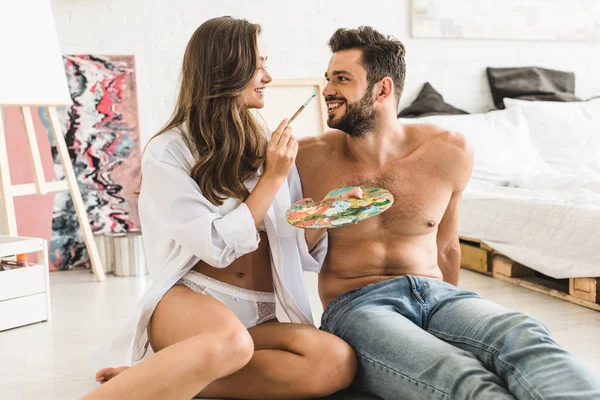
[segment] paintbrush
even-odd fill
[[[306,101],[296,112],[289,120],[287,124],[289,126],[292,122],[301,112],[309,103],[318,93],[319,92],[314,92]]]

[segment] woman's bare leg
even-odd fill
[[[338,338],[313,327],[298,324],[268,323],[249,329],[255,351],[249,363],[239,371],[214,382],[204,389],[196,392],[205,397],[218,397],[256,399],[299,399],[325,396],[345,388],[352,382],[356,369],[356,359],[350,346]],[[156,350],[167,349],[175,344],[197,335],[202,330],[207,328],[207,322],[198,313],[204,314],[201,304],[189,307],[189,303],[195,303],[196,293],[181,286],[178,296],[165,297],[155,312],[149,330],[152,347]],[[108,370],[109,377],[115,370]],[[118,376],[125,374],[128,370]]]
[[[214,380],[233,373],[248,363],[253,353],[252,338],[234,313],[216,299],[196,293],[186,287],[176,286],[167,292],[156,308],[149,326],[149,335],[154,349],[160,349],[157,353],[133,367],[126,369],[83,399],[89,400],[104,399],[183,399],[188,400]],[[194,329],[190,330],[188,325],[193,325]]]
[[[350,385],[356,370],[356,359],[350,346],[338,338],[309,326],[295,324],[267,323],[249,330],[253,340],[255,352],[250,362],[242,369],[228,376],[214,381],[203,390],[198,392],[200,397],[209,397],[241,399],[293,399],[323,397],[343,389]],[[119,368],[103,370],[110,377],[124,371]],[[167,350],[176,345],[165,348]]]
[[[356,358],[350,346],[335,336],[306,325],[283,323],[267,323],[248,330],[253,338],[255,351],[251,361],[242,369],[228,376],[212,382],[198,396],[212,398],[253,399],[298,399],[323,397],[344,389],[350,385],[356,372]]]
[[[125,399],[130,400],[167,399],[176,399],[189,400],[214,380],[232,373],[243,366],[249,360],[247,348],[247,344],[241,343],[239,347],[231,347],[225,348],[213,345],[220,340],[218,333],[211,332],[197,335],[168,347],[133,367],[127,369],[82,399],[87,400],[114,400]]]

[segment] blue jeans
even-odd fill
[[[482,298],[475,293],[461,290],[440,280],[411,276],[406,276],[369,285],[346,293],[335,299],[323,313],[321,329],[339,336],[355,349],[359,362],[359,370],[353,385],[355,389],[374,394],[386,400],[447,399],[455,400],[468,399],[561,399],[600,399],[600,381],[555,343],[545,326],[532,318],[520,313],[510,311]]]

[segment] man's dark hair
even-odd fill
[[[357,49],[362,51],[362,63],[367,72],[367,79],[370,91],[375,83],[387,76],[393,80],[395,88],[394,94],[398,103],[402,94],[405,80],[405,48],[401,41],[391,36],[386,36],[369,26],[362,26],[357,29],[352,29],[340,28],[333,34],[328,43],[331,50],[334,53],[345,50]]]

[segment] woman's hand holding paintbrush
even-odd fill
[[[264,173],[253,190],[245,201],[246,204],[250,210],[256,226],[258,228],[262,222],[277,192],[287,177],[294,165],[296,156],[298,151],[298,143],[292,135],[291,127],[288,126],[289,121],[285,118],[273,132],[267,147]]]
[[[298,143],[292,135],[292,130],[287,119],[284,119],[275,130],[272,134],[271,139],[267,147],[264,177],[273,178],[280,184],[287,176],[294,165],[296,156],[298,151]]]

